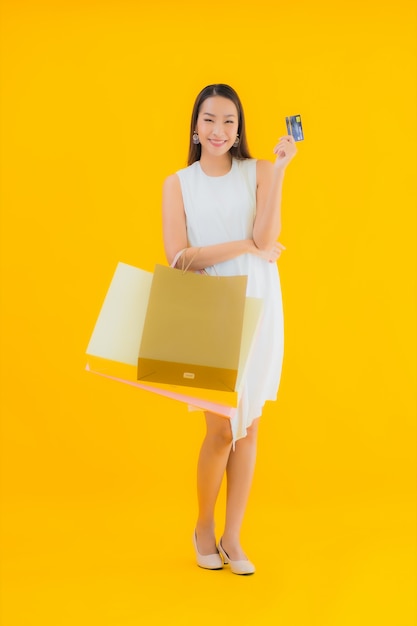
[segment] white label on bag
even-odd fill
[[[193,373],[188,372],[184,372],[183,377],[189,379],[193,379],[195,378],[195,374]]]

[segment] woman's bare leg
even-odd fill
[[[246,437],[237,441],[235,450],[230,453],[227,465],[227,488],[226,521],[221,545],[233,561],[247,559],[240,545],[240,533],[254,474],[256,455],[259,418],[256,418],[248,429]]]
[[[197,472],[197,483],[199,514],[196,528],[198,551],[203,555],[213,554],[217,551],[214,530],[214,514],[215,506],[228,461],[232,442],[232,434],[229,419],[212,413],[205,412],[207,432],[200,451]]]

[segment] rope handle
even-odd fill
[[[186,252],[187,248],[180,250],[175,256],[170,266],[171,268],[175,268],[175,267],[177,263],[180,258],[182,259],[182,265],[181,269],[184,274],[189,268],[199,252],[201,248],[198,248],[197,250],[188,263],[186,267],[184,267],[185,263],[185,255],[184,253]]]
[[[186,252],[187,248],[180,250],[175,256],[170,266],[170,267],[174,269],[180,257],[182,260],[182,265],[181,270],[184,274],[188,270],[193,261],[201,250],[201,247],[197,249],[197,250],[185,268],[184,269],[185,261],[185,257],[184,253]],[[205,268],[197,271],[201,274],[209,275]],[[216,266],[212,266],[217,277],[218,273],[215,267]]]

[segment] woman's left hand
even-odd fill
[[[294,138],[290,134],[285,136],[281,137],[279,141],[274,148],[273,151],[277,156],[275,163],[275,167],[279,169],[285,169],[289,162],[293,159],[297,152]]]
[[[277,261],[283,252],[287,248],[277,241],[271,249],[265,250],[258,249],[255,244],[256,253],[259,257],[269,262],[269,263],[273,263]]]

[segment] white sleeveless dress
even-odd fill
[[[264,299],[264,311],[259,331],[248,367],[246,380],[239,404],[230,420],[233,437],[233,442],[246,436],[248,428],[254,419],[261,415],[264,403],[268,400],[276,400],[281,373],[283,354],[283,316],[281,291],[277,263],[270,263],[252,254],[246,254],[205,269],[209,274],[230,275],[248,275],[247,295]],[[200,247],[227,242],[252,238],[254,220],[256,213],[256,159],[239,160],[233,159],[231,170],[224,176],[212,177],[205,174],[198,161],[188,167],[177,172],[180,181],[185,211],[189,246]]]

